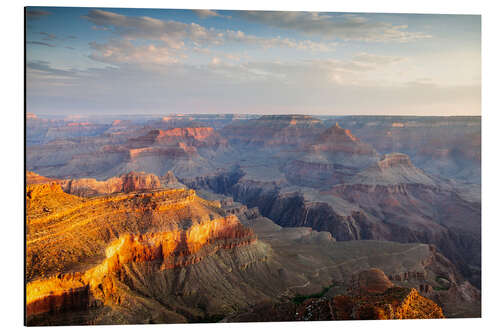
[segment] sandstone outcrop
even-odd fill
[[[124,192],[125,193],[159,189],[164,187],[159,177],[153,174],[147,174],[143,172],[131,172],[126,174],[103,181],[99,181],[92,178],[85,178],[66,180],[61,182],[61,186],[65,192],[76,195],[86,197],[98,195],[108,195],[114,193]]]
[[[219,202],[210,202],[197,197],[193,190],[179,189],[151,191],[143,193],[124,193],[88,199],[64,193],[59,183],[31,184],[27,189],[27,231],[26,276],[28,283],[26,287],[28,322],[36,323],[43,316],[71,311],[84,311],[121,304],[124,290],[122,284],[127,283],[128,269],[144,265],[157,274],[164,271],[196,264],[223,251],[232,251],[241,247],[252,247],[256,240],[255,234],[249,228],[242,225],[234,215],[220,216]],[[246,261],[242,257],[241,264]]]
[[[120,193],[141,192],[162,189],[185,188],[185,185],[179,182],[172,171],[168,171],[164,176],[159,177],[154,174],[148,174],[144,172],[129,172],[118,177],[114,177],[106,180],[100,181],[93,178],[84,178],[59,180],[41,176],[33,172],[26,172],[26,180],[27,184],[59,183],[66,194],[67,193],[83,197],[89,197],[101,195],[109,195],[115,193]]]
[[[434,319],[445,318],[441,307],[431,300],[420,295],[417,290],[412,288],[396,287],[391,284],[383,272],[377,269],[359,272],[359,281],[363,281],[363,290],[356,289],[349,293],[328,297],[327,296],[310,298],[299,304],[288,303],[270,304],[263,304],[254,308],[249,312],[237,315],[227,321],[267,321],[271,320],[286,321],[362,320],[412,319]]]
[[[141,148],[156,145],[167,145],[174,146],[180,143],[188,146],[199,147],[217,147],[226,145],[227,143],[213,128],[207,127],[199,127],[195,128],[175,128],[164,130],[151,130],[150,132],[143,136],[135,138],[129,140],[128,146],[131,148]]]

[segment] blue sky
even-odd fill
[[[286,113],[321,114],[479,115],[481,111],[481,21],[479,16],[463,15],[432,15],[386,14],[188,10],[28,7],[27,12],[26,46],[27,66],[27,112],[51,114],[128,114],[139,113],[158,114],[181,113]]]

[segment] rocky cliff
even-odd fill
[[[300,191],[284,192],[281,184],[274,182],[262,182],[246,180],[240,170],[235,170],[228,173],[222,173],[202,179],[184,180],[192,188],[207,187],[216,192],[228,195],[250,207],[258,207],[263,215],[286,227],[308,226],[320,231],[329,231],[335,239],[343,241],[362,239],[389,240],[403,242],[423,242],[435,245],[459,267],[463,275],[472,281],[476,286],[480,286],[480,228],[481,214],[480,203],[469,201],[456,193],[453,189],[439,186],[434,183],[393,183],[386,181],[376,184],[340,184],[320,192],[322,196],[331,198],[320,201],[308,200]],[[392,180],[395,173],[386,168],[402,168],[409,171],[408,160],[404,156],[396,155],[397,162],[391,157],[383,159],[377,166],[390,174]],[[337,210],[337,202],[343,202],[350,205],[347,209]],[[411,179],[421,179],[421,173]],[[401,176],[398,170],[397,175]]]
[[[164,176],[159,177],[154,174],[148,174],[144,172],[131,172],[115,177],[110,178],[102,181],[92,178],[86,178],[68,179],[60,180],[41,176],[33,172],[26,172],[26,183],[32,185],[32,184],[55,183],[60,184],[64,192],[84,197],[90,197],[100,195],[109,195],[115,193],[124,193],[148,191],[161,189],[186,188],[183,184],[179,182],[172,171],[168,171]]]
[[[404,319],[435,319],[444,318],[442,308],[431,300],[421,295],[414,288],[395,287],[388,280],[383,271],[375,269],[360,272],[356,278],[358,285],[345,294],[338,295],[331,297],[318,295],[296,303],[265,304],[255,307],[249,312],[237,315],[227,321],[266,321],[276,317],[278,321],[304,321],[347,320],[371,320]]]
[[[250,228],[243,226],[235,215],[224,215],[219,203],[203,200],[192,190],[177,189],[117,194],[92,198],[84,198],[65,193],[58,183],[27,185],[27,237],[26,269],[27,319],[29,325],[165,322],[195,321],[222,312],[226,306],[241,306],[279,292],[279,281],[265,267],[269,249],[259,242]],[[252,282],[244,282],[245,271],[256,279]],[[246,297],[234,297],[245,293]],[[274,287],[265,285],[271,283]]]
[[[303,115],[274,115],[272,116],[263,116],[257,119],[253,119],[244,121],[236,121],[224,127],[221,131],[222,135],[227,138],[233,145],[237,145],[261,147],[279,147],[280,145],[293,146],[298,146],[313,135],[318,134],[325,128],[320,120],[311,116]]]

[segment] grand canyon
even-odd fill
[[[131,324],[434,318],[481,317],[481,116],[340,116],[227,114],[109,115],[68,117],[26,113],[25,231],[26,319],[27,326],[66,325]]]

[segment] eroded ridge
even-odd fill
[[[45,184],[28,187],[28,211],[28,240],[29,244],[27,256],[27,316],[69,310],[81,310],[101,304],[120,303],[120,293],[116,292],[117,284],[127,265],[148,262],[158,271],[195,264],[220,250],[226,250],[249,245],[256,241],[256,236],[251,229],[242,225],[235,215],[220,216],[220,205],[197,197],[195,191],[180,189],[140,193],[121,194],[90,199],[79,198],[62,192],[58,184]],[[57,209],[51,205],[56,202],[61,202]]]

